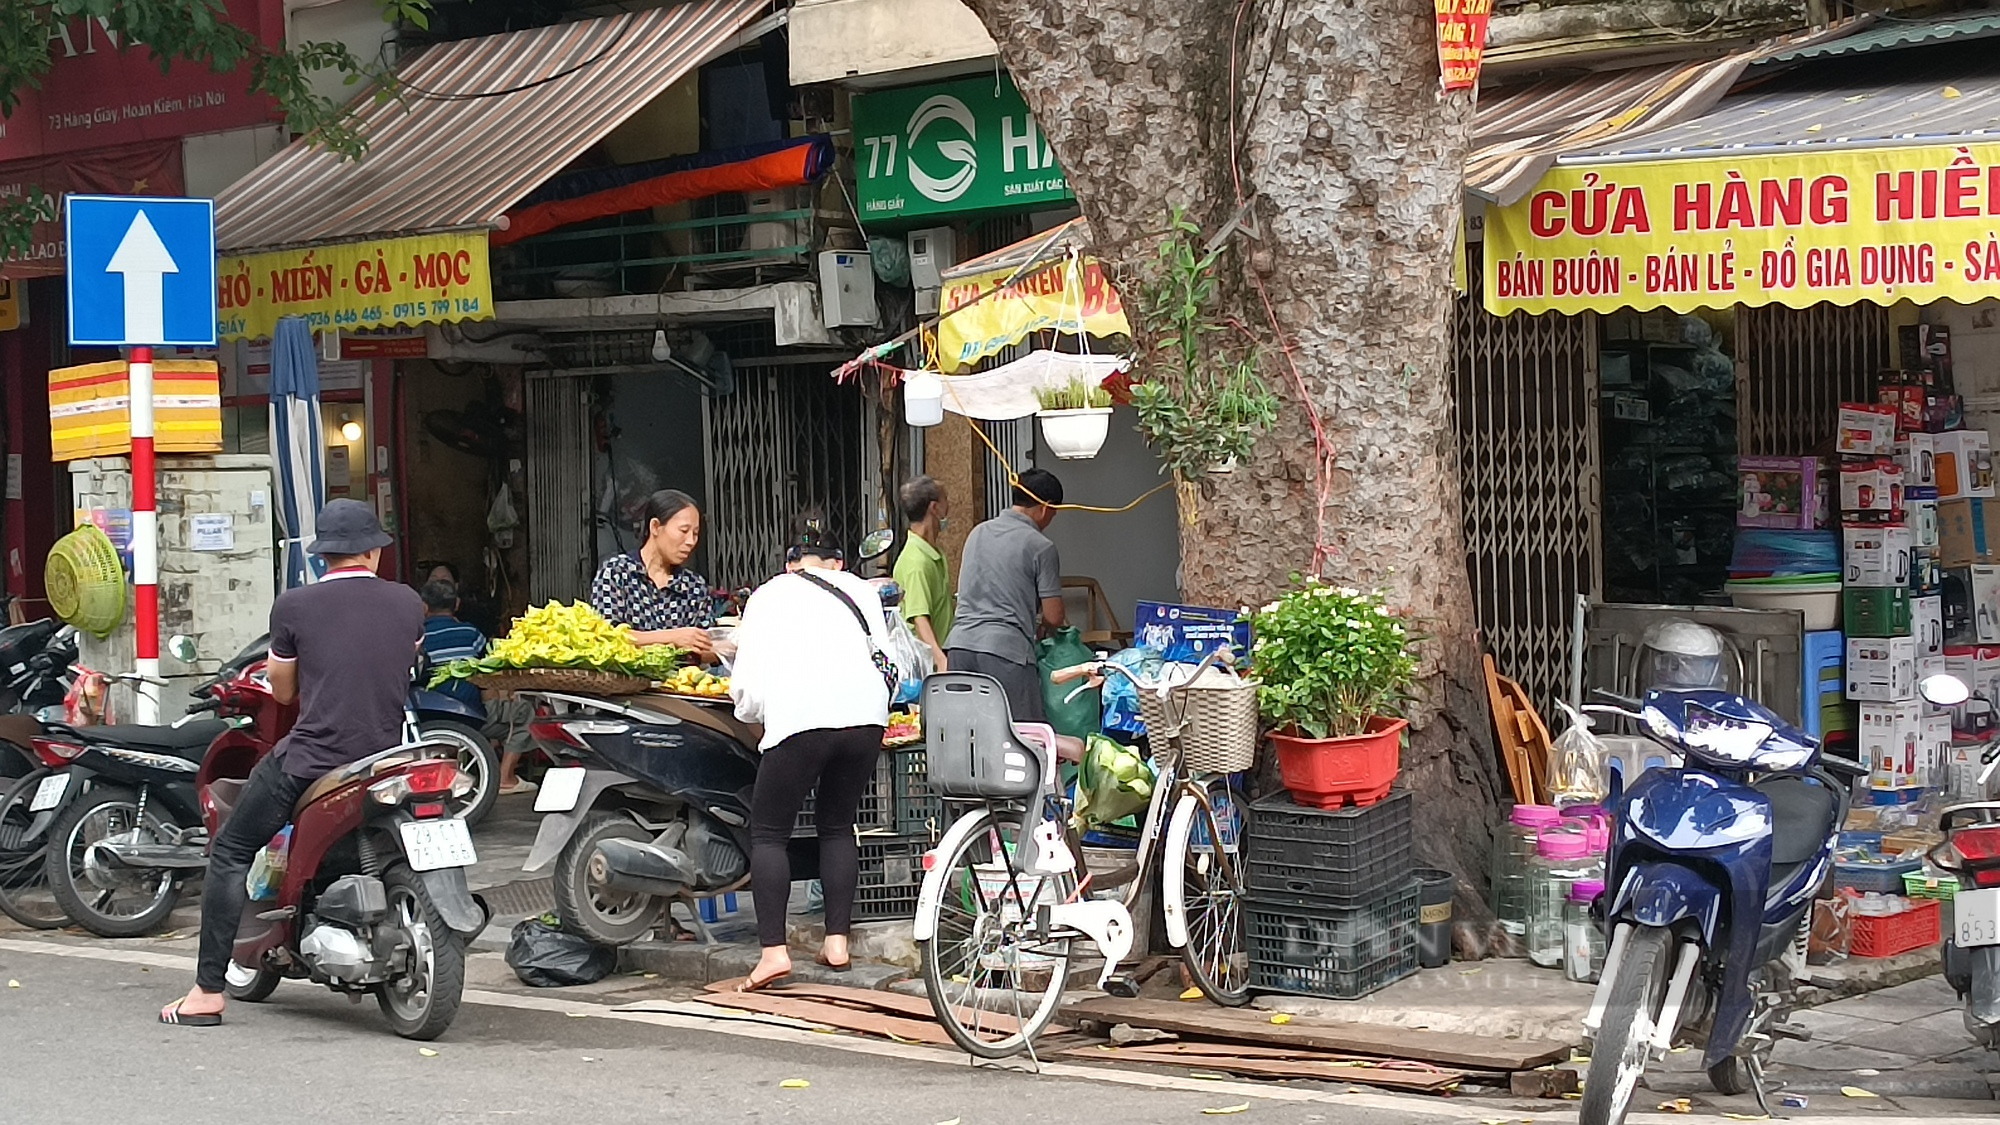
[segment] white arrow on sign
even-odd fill
[[[123,275],[124,309],[124,337],[127,343],[147,345],[162,342],[164,337],[163,275],[180,272],[178,266],[143,210],[137,213],[106,266],[106,272]]]

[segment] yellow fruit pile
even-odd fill
[[[456,661],[437,671],[433,684],[513,669],[546,668],[585,668],[656,680],[674,674],[686,653],[671,646],[640,646],[633,643],[629,626],[611,624],[585,603],[552,603],[532,608],[515,621],[508,634],[491,646],[485,659]]]
[[[668,691],[681,694],[716,698],[727,696],[730,688],[729,679],[716,676],[699,667],[685,666],[677,670],[663,681],[664,688]]]

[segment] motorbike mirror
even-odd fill
[[[168,639],[166,646],[167,652],[176,660],[184,664],[193,664],[198,659],[198,646],[192,637],[176,633]]]
[[[1965,683],[1953,675],[1941,673],[1925,677],[1918,685],[1919,694],[1927,701],[1937,706],[1944,707],[1956,706],[1970,699],[1971,691]]]
[[[869,561],[885,555],[893,545],[895,534],[891,528],[880,528],[864,536],[859,545],[858,557],[860,561]]]

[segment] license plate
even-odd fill
[[[41,781],[29,804],[29,812],[39,812],[55,807],[61,800],[66,792],[71,776],[66,772],[51,774]]]
[[[558,813],[571,811],[577,803],[587,770],[581,767],[562,767],[547,770],[540,784],[534,805],[534,811],[542,813]]]
[[[1961,949],[2000,945],[2000,888],[1960,890],[1952,900],[1953,922],[1952,940]]]
[[[456,817],[429,821],[408,822],[401,825],[400,830],[405,853],[412,869],[420,872],[446,868],[471,866],[478,861],[468,826]]]

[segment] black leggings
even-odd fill
[[[798,812],[817,786],[814,817],[819,843],[826,934],[844,937],[849,931],[858,875],[858,852],[853,830],[858,807],[882,754],[883,726],[807,730],[787,738],[763,754],[752,799],[752,889],[760,944],[768,948],[787,944],[787,915],[792,879],[788,847]]]

